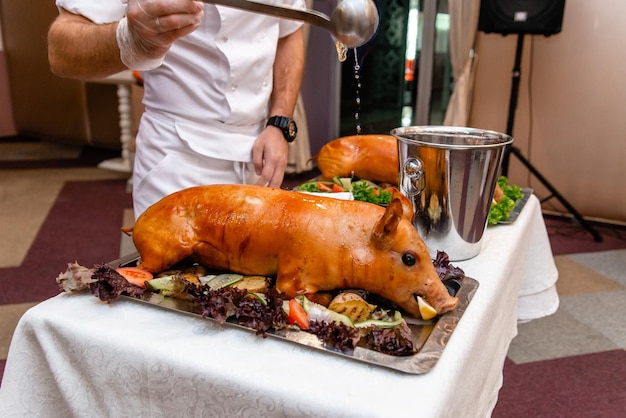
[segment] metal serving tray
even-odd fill
[[[461,287],[457,293],[458,303],[454,310],[439,317],[426,321],[409,317],[405,313],[405,318],[412,332],[413,343],[418,350],[416,354],[409,356],[392,356],[357,346],[352,353],[341,352],[324,346],[322,342],[313,334],[304,331],[294,330],[267,331],[268,337],[287,341],[298,344],[353,360],[392,369],[411,374],[422,374],[428,372],[435,366],[479,285],[476,280],[467,277],[463,279]],[[194,314],[201,317],[200,312],[192,302],[163,296],[156,293],[146,292],[142,299],[127,297],[129,299],[176,311]],[[112,268],[135,266],[139,258],[138,254],[134,254],[109,263]],[[257,332],[253,329],[243,326],[234,322],[226,321],[223,326],[239,328],[251,332]],[[212,321],[216,321],[211,318],[203,318]]]

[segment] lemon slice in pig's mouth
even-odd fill
[[[416,296],[417,301],[420,312],[422,319],[427,320],[434,318],[438,313],[427,301],[420,296]]]

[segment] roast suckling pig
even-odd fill
[[[358,135],[341,137],[331,141],[324,145],[317,156],[317,165],[324,178],[330,179],[334,177],[357,177],[379,183],[388,183],[397,185],[399,171],[397,142],[396,138],[390,135],[380,135],[370,134],[368,135]]]
[[[449,295],[436,272],[426,246],[411,222],[412,212],[402,201],[403,197],[398,191],[387,208],[364,202],[340,200],[273,188],[247,185],[213,185],[189,188],[167,196],[147,209],[137,220],[133,228],[133,240],[140,255],[140,266],[152,272],[162,271],[189,257],[210,268],[228,270],[236,273],[276,277],[276,289],[287,297],[337,289],[359,288],[379,295],[395,303],[412,315],[420,317],[416,295],[423,296],[440,314],[451,311],[458,301]]]

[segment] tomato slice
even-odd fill
[[[145,282],[150,280],[154,277],[149,271],[136,267],[120,267],[115,270],[120,274],[129,282],[134,285],[144,288],[145,286]]]
[[[302,306],[296,299],[289,299],[289,314],[287,320],[290,324],[294,325],[298,325],[300,328],[305,330],[309,329],[309,319],[307,314]]]
[[[322,182],[318,182],[317,185],[318,191],[323,192],[330,192],[333,190]]]
[[[345,191],[340,185],[333,183],[332,188],[332,192],[336,192],[334,193],[341,192],[345,192]]]

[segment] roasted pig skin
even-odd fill
[[[386,297],[417,318],[420,314],[415,295],[421,295],[441,314],[454,309],[457,299],[449,295],[436,272],[426,246],[411,222],[412,212],[402,202],[402,195],[396,191],[391,204],[386,208],[365,202],[340,200],[273,188],[248,185],[212,185],[186,189],[167,196],[150,207],[138,218],[133,228],[133,240],[140,255],[140,266],[152,272],[162,271],[191,256],[206,267],[244,274],[276,277],[276,289],[287,297],[338,289],[358,288]]]
[[[329,179],[336,177],[356,177],[369,180],[378,183],[386,183],[398,185],[399,168],[397,142],[396,138],[390,135],[381,135],[369,134],[340,137],[329,142],[324,145],[317,156],[317,166],[324,178]]]

